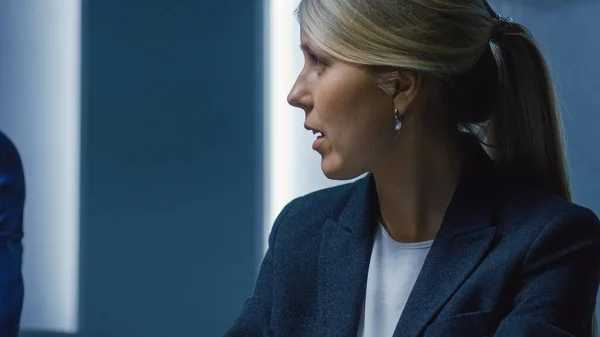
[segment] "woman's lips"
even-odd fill
[[[321,146],[323,142],[324,138],[324,136],[323,135],[319,135],[315,141],[313,142],[312,146],[313,150],[317,151]]]

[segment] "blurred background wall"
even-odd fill
[[[260,227],[262,211],[262,4],[258,1],[220,1],[160,0],[151,1],[83,0],[82,19],[82,110],[81,230],[80,329],[94,336],[152,337],[167,336],[220,336],[232,322],[252,288],[260,254]]]
[[[0,2],[0,129],[14,140],[23,157],[28,188],[24,269],[27,291],[22,325],[26,328],[50,328],[67,331],[78,330],[102,337],[221,336],[236,317],[245,298],[250,294],[273,218],[289,200],[316,189],[340,183],[328,181],[321,174],[318,157],[310,148],[313,137],[302,128],[304,113],[286,106],[286,95],[302,65],[298,28],[292,12],[299,0],[230,1],[166,0],[5,0]],[[527,25],[539,39],[557,81],[564,114],[575,200],[600,214],[600,153],[595,147],[600,141],[596,126],[600,124],[600,69],[595,56],[600,49],[597,33],[600,3],[592,0],[490,0],[497,11]]]

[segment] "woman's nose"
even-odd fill
[[[299,76],[294,84],[291,89],[287,97],[288,103],[292,106],[306,110],[309,105],[310,101],[310,96],[308,91],[305,85],[302,81],[301,76]]]

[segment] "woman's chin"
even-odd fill
[[[348,180],[353,179],[361,175],[361,173],[357,173],[350,169],[346,166],[342,165],[340,161],[336,161],[330,160],[334,158],[323,157],[321,163],[321,167],[322,171],[327,178],[331,180]]]

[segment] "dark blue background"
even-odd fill
[[[83,0],[82,107],[81,250],[80,328],[94,336],[151,337],[221,336],[238,313],[245,298],[251,292],[261,249],[260,230],[262,210],[262,4],[258,1],[160,1]]]

